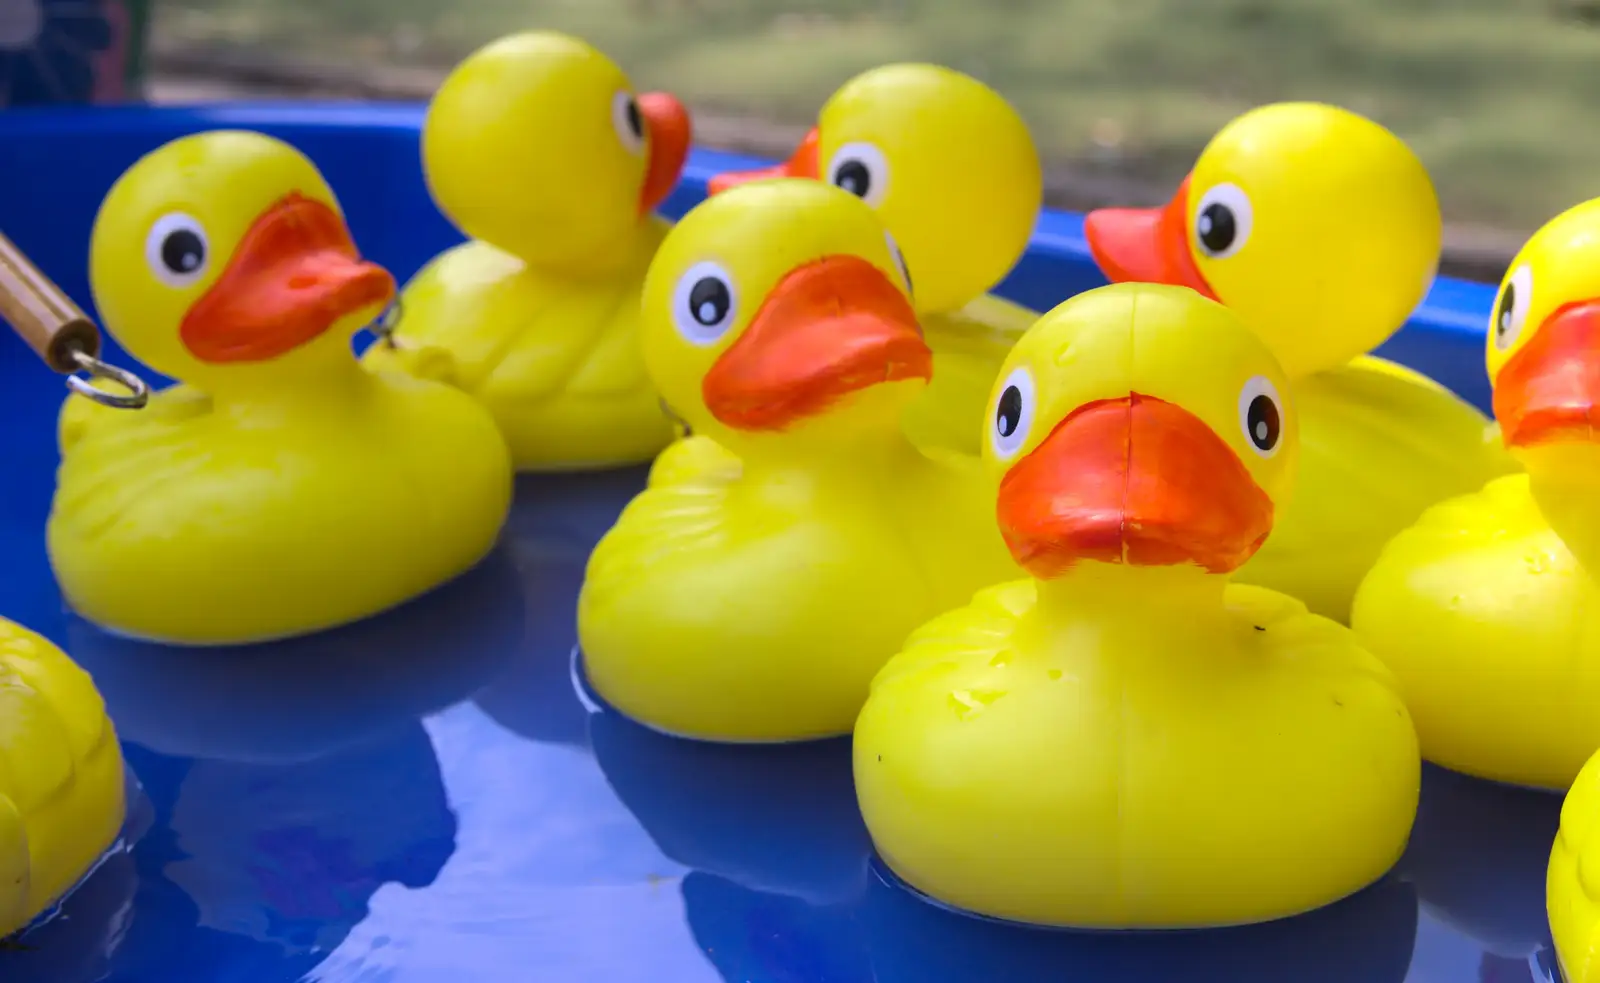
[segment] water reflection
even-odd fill
[[[876,983],[926,983],[930,980],[982,980],[986,983],[1019,983],[1050,979],[1141,981],[1168,983],[1397,983],[1407,977],[1417,920],[1417,900],[1410,886],[1393,875],[1341,902],[1301,916],[1270,923],[1209,931],[1097,933],[1038,930],[986,921],[948,911],[917,898],[876,866],[864,913]]]
[[[589,554],[627,502],[644,487],[647,471],[639,467],[587,474],[526,476],[518,482],[518,505],[504,537],[522,573],[535,588],[527,596],[529,630],[523,644],[523,653],[494,686],[475,698],[479,706],[505,728],[530,739],[579,746],[588,742],[586,713],[573,697],[569,680],[569,654],[576,645],[575,609]]]
[[[140,879],[137,913],[114,960],[117,980],[232,979],[298,980],[366,916],[368,898],[385,883],[426,886],[453,852],[456,823],[421,716],[471,697],[506,667],[525,631],[524,589],[510,553],[500,548],[468,575],[388,614],[317,636],[228,650],[175,649],[108,636],[80,622],[68,627],[72,652],[95,677],[156,812],[156,827],[133,853]]]
[[[1558,829],[1562,795],[1481,781],[1430,765],[1425,768],[1422,800],[1408,851],[1400,866],[1404,876],[1414,884],[1425,914],[1451,929],[1473,950],[1481,983],[1522,983],[1549,979],[1553,963],[1545,905],[1545,879],[1550,851]]]

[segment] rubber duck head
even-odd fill
[[[1026,249],[1042,200],[1040,159],[1026,123],[1012,106],[994,90],[967,75],[936,65],[908,63],[875,68],[847,82],[824,105],[817,123],[787,162],[765,170],[718,175],[709,185],[713,194],[752,180],[784,176],[820,179],[856,194],[875,208],[902,246],[916,287],[918,310],[925,314],[955,311],[992,288],[1012,269]]]
[[[355,367],[350,339],[395,296],[395,280],[384,268],[360,258],[332,191],[311,161],[286,143],[259,133],[223,130],[179,138],[141,158],[117,180],[102,203],[91,234],[90,277],[95,302],[109,332],[131,355],[162,373],[214,392],[249,385],[252,380],[274,384],[329,366]]]
[[[1261,546],[1290,490],[1297,453],[1297,424],[1284,373],[1264,343],[1225,307],[1182,287],[1127,284],[1101,288],[1078,295],[1045,314],[1018,340],[995,385],[984,458],[999,486],[997,515],[1003,536],[1017,562],[1040,580],[1052,580],[1085,563],[1134,567],[1184,567],[1222,575],[1242,565]]]
[[[1526,468],[1542,510],[1570,547],[1579,539],[1595,538],[1595,554],[1600,557],[1600,523],[1595,522],[1594,495],[1600,491],[1600,304],[1600,198],[1576,206],[1554,218],[1533,235],[1514,258],[1496,296],[1486,340],[1487,367],[1493,390],[1493,410],[1508,450]]]
[[[502,37],[471,54],[446,77],[430,103],[423,126],[422,155],[427,182],[439,208],[469,236],[502,248],[538,268],[576,276],[605,271],[630,260],[632,239],[677,183],[691,143],[690,117],[681,102],[666,93],[638,93],[614,61],[581,40],[555,32],[526,32]]]
[[[1436,273],[1443,225],[1434,188],[1422,163],[1397,135],[1353,112],[1318,103],[1279,103],[1251,110],[1228,124],[1211,140],[1168,204],[1158,209],[1103,209],[1088,214],[1084,232],[1098,265],[1111,281],[1140,281],[1184,285],[1228,305],[1265,338],[1292,379],[1336,367],[1378,346],[1399,328],[1424,297]]]
[[[849,193],[809,179],[756,182],[710,198],[695,208],[667,235],[645,279],[641,338],[646,364],[665,402],[697,433],[708,434],[749,460],[776,450],[815,446],[831,453],[843,447],[901,438],[900,416],[932,374],[931,355],[918,326],[908,280],[896,245],[873,210]]]

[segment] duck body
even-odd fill
[[[1344,629],[1284,595],[1247,585],[1229,586],[1211,620],[1149,602],[1186,585],[1131,581],[1119,570],[1096,585],[1087,570],[1076,607],[1042,607],[1032,580],[997,587],[917,630],[878,675],[855,731],[855,766],[863,811],[888,865],[909,884],[959,908],[1015,921],[1086,928],[1182,928],[1264,921],[1313,909],[1359,890],[1389,870],[1404,848],[1418,793],[1415,735],[1390,673]],[[982,848],[980,842],[1013,844],[1011,849]]]
[[[1315,373],[1295,383],[1295,396],[1301,409],[1301,463],[1296,495],[1286,504],[1269,540],[1235,575],[1236,581],[1267,587],[1302,600],[1316,613],[1342,621],[1347,620],[1356,589],[1386,543],[1418,518],[1432,504],[1480,489],[1488,479],[1516,469],[1489,421],[1481,413],[1433,381],[1387,361],[1365,355],[1340,368]]]
[[[137,162],[110,191],[97,219],[91,249],[91,284],[108,328],[136,358],[183,383],[156,394],[142,412],[109,411],[70,397],[60,420],[62,459],[47,532],[51,561],[65,598],[78,613],[109,631],[176,644],[238,644],[306,633],[377,613],[463,573],[490,551],[511,504],[511,458],[492,418],[470,395],[441,382],[364,370],[351,354],[350,337],[393,297],[393,279],[382,268],[360,260],[328,188],[307,159],[280,141],[243,131],[216,131],[174,141]]]
[[[580,602],[580,634],[590,681],[617,709],[657,729],[682,736],[749,741],[804,740],[848,733],[873,674],[913,626],[970,595],[975,584],[1010,572],[997,545],[986,569],[975,571],[948,564],[949,544],[934,544],[925,530],[939,528],[971,553],[986,530],[950,516],[985,516],[979,483],[964,482],[905,446],[897,453],[851,463],[788,462],[713,468],[676,480],[657,480],[629,505],[591,557]]]
[[[1593,983],[1600,975],[1600,869],[1599,839],[1600,827],[1600,753],[1584,766],[1568,792],[1562,807],[1560,829],[1551,852],[1546,881],[1548,919],[1563,978],[1570,983]]]
[[[0,736],[0,939],[19,931],[50,908],[91,872],[120,835],[126,808],[123,761],[116,734],[90,677],[48,640],[14,623],[0,618],[0,718],[6,722]]]
[[[1018,342],[993,389],[995,412],[983,459],[999,487],[995,516],[1013,558],[1031,576],[991,588],[917,629],[875,677],[854,731],[854,772],[862,812],[881,857],[907,884],[945,903],[983,916],[1062,927],[1164,929],[1230,925],[1285,917],[1336,901],[1383,876],[1404,850],[1421,791],[1417,737],[1392,675],[1349,630],[1282,594],[1227,579],[1264,541],[1294,475],[1297,423],[1283,374],[1259,339],[1224,308],[1183,288],[1123,284],[1081,294],[1043,316]]]
[[[1227,305],[1267,341],[1295,385],[1302,412],[1304,452],[1296,496],[1279,517],[1272,539],[1238,575],[1240,580],[1299,596],[1317,613],[1346,622],[1357,584],[1384,542],[1416,520],[1425,507],[1514,470],[1514,463],[1486,435],[1490,420],[1459,398],[1421,375],[1364,355],[1397,331],[1424,297],[1437,268],[1443,226],[1431,179],[1413,152],[1394,134],[1357,114],[1318,103],[1278,103],[1254,109],[1228,124],[1212,139],[1169,203],[1159,209],[1103,209],[1087,216],[1084,232],[1097,262],[1111,280],[1180,284]]]
[[[1600,644],[1595,573],[1600,567],[1600,513],[1593,506],[1600,483],[1600,453],[1595,452],[1587,408],[1600,402],[1600,281],[1593,273],[1600,204],[1592,201],[1563,213],[1534,234],[1515,259],[1498,295],[1486,348],[1498,433],[1524,472],[1491,480],[1481,491],[1439,503],[1386,546],[1361,584],[1352,611],[1352,625],[1395,672],[1414,714],[1425,757],[1454,770],[1513,784],[1565,790],[1600,743],[1600,724],[1592,710],[1600,694]]]
[[[646,364],[667,401],[693,431],[656,460],[647,489],[628,506],[590,558],[579,603],[579,637],[589,678],[601,696],[644,725],[682,736],[732,742],[802,740],[848,733],[872,675],[914,625],[1016,570],[988,516],[988,480],[974,457],[929,457],[908,440],[900,422],[931,374],[932,355],[922,337],[890,239],[869,207],[819,182],[791,179],[750,185],[711,198],[687,216],[662,247],[646,281],[643,336]]]
[[[496,247],[480,241],[466,242],[437,257],[410,281],[402,293],[403,327],[395,346],[373,345],[363,358],[368,366],[426,377],[434,372],[473,395],[494,415],[519,470],[559,470],[601,467],[649,459],[672,438],[671,423],[664,414],[637,349],[637,318],[644,271],[667,226],[652,218],[634,244],[633,260],[605,277],[579,281],[542,271]]]
[[[977,457],[981,450],[982,429],[973,425],[985,412],[993,380],[1017,339],[1039,316],[1034,311],[993,295],[985,295],[954,312],[921,314],[918,318],[933,356],[932,378],[922,394],[909,406],[904,421],[907,436],[920,448]]]
[[[352,360],[344,379],[308,400],[299,392],[228,407],[181,390],[154,395],[148,412],[108,415],[65,450],[47,536],[57,578],[74,610],[89,620],[121,634],[175,643],[214,644],[259,641],[330,627],[383,611],[464,572],[491,549],[510,504],[510,472],[504,444],[492,422],[466,394],[440,384],[389,374],[362,373]],[[215,564],[225,557],[227,576],[217,576]]]
[[[630,81],[609,58],[576,38],[552,32],[524,32],[499,39],[474,52],[451,72],[430,102],[422,134],[424,171],[436,203],[471,239],[436,258],[406,286],[391,345],[373,345],[364,357],[370,366],[430,377],[451,377],[484,402],[503,431],[518,470],[548,472],[647,462],[673,439],[673,428],[645,371],[637,340],[639,297],[645,270],[668,225],[653,212],[676,183],[690,144],[689,114],[677,100],[663,93],[634,94]]]

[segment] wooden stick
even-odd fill
[[[0,233],[0,315],[53,370],[65,374],[72,374],[81,368],[75,353],[97,358],[100,351],[100,334],[96,326],[72,300],[34,265],[7,237]]]

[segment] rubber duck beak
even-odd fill
[[[733,187],[755,181],[782,178],[802,178],[817,179],[819,175],[818,152],[819,131],[814,126],[806,135],[788,160],[770,167],[746,171],[726,172],[714,176],[708,183],[708,193],[714,195]]]
[[[276,202],[252,223],[217,280],[188,311],[179,327],[180,338],[197,360],[216,364],[266,361],[293,350],[323,334],[344,317],[389,301],[396,292],[396,281],[384,267],[362,260],[343,220],[328,204],[293,193]]]
[[[661,204],[676,186],[686,161],[692,140],[692,122],[686,107],[672,95],[660,92],[640,94],[636,100],[650,137],[650,153],[645,177],[640,189],[640,215],[648,214]]]
[[[1113,282],[1145,282],[1189,287],[1209,299],[1218,300],[1195,263],[1189,241],[1186,216],[1190,177],[1185,177],[1169,202],[1163,207],[1151,209],[1110,208],[1091,211],[1085,218],[1084,233],[1092,256],[1104,275]]]
[[[883,382],[932,378],[932,359],[909,301],[881,270],[859,257],[834,255],[815,260],[792,271],[777,284],[738,339],[720,355],[701,383],[704,403],[715,418],[729,427],[746,431],[780,430],[800,419],[815,416],[846,395]]]
[[[1507,448],[1524,448],[1558,440],[1596,441],[1597,408],[1600,404],[1600,298],[1565,304],[1544,321],[1524,346],[1503,365],[1494,381],[1493,408]]]
[[[1093,402],[1074,411],[1003,477],[998,498],[998,525],[1015,560],[1039,579],[1056,577],[1078,560],[1147,566],[1193,563],[1215,574],[1235,570],[1255,553],[1271,530],[1274,511],[1270,497],[1256,484],[1235,452],[1201,420],[1174,404],[1136,393],[1128,397]]]

